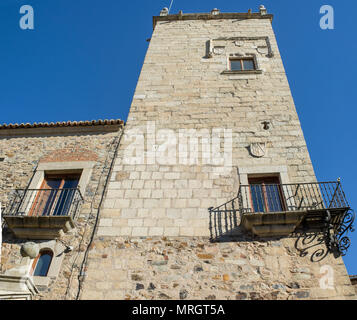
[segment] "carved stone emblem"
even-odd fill
[[[213,53],[217,55],[219,55],[224,54],[225,50],[225,47],[221,46],[217,46],[213,48]]]
[[[263,143],[254,143],[250,144],[250,151],[251,155],[257,157],[261,157],[265,156],[266,152],[266,144],[265,142]]]
[[[257,47],[256,49],[258,53],[266,55],[269,54],[269,50],[268,47]]]

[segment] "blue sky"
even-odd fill
[[[152,15],[158,15],[163,6],[169,7],[170,0],[145,1],[141,0],[122,1],[114,0],[0,0],[0,123],[41,122],[119,118],[126,120],[137,81],[152,31]],[[275,0],[262,1],[204,0],[175,0],[170,13],[185,12],[207,12],[216,7],[225,12],[246,12],[250,7],[256,12],[260,4],[264,4],[270,13],[275,15],[273,25],[295,102],[318,180],[323,181],[335,180],[341,176],[343,186],[351,206],[357,209],[356,183],[357,177],[354,165],[356,156],[356,116],[355,101],[357,64],[353,61],[357,50],[355,13],[357,9],[357,2],[330,0],[305,0],[297,1]],[[19,28],[20,7],[25,4],[33,6],[35,13],[35,30],[23,30]],[[335,30],[323,30],[319,27],[320,7],[326,4],[333,6],[335,13]],[[344,259],[349,273],[357,275],[357,232],[352,234],[352,246]]]

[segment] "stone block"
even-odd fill
[[[136,236],[141,237],[149,236],[148,235],[148,227],[133,227],[132,229],[131,236],[136,237]]]

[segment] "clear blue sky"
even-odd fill
[[[161,9],[169,6],[171,0],[157,0],[153,1],[135,0],[127,1],[107,0],[0,0],[0,123],[41,122],[114,118],[126,119],[148,44],[145,40],[152,36],[152,15],[158,15]],[[355,161],[357,157],[356,144],[356,104],[355,100],[357,65],[354,60],[357,50],[355,14],[357,10],[357,2],[344,0],[304,0],[298,1],[276,0],[263,1],[213,0],[175,0],[170,13],[185,12],[207,12],[216,7],[225,12],[245,12],[251,7],[255,12],[262,3],[275,15],[273,25],[317,177],[319,181],[334,180],[340,177],[351,206],[357,209]],[[325,4],[333,5],[335,12],[335,30],[321,30],[319,26],[319,8]],[[25,4],[33,6],[35,13],[35,30],[21,30],[19,26],[20,7]],[[352,236],[352,245],[345,260],[349,274],[357,274],[357,230]]]

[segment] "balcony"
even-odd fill
[[[13,194],[12,199],[6,208],[3,217],[8,227],[14,234],[17,238],[26,239],[54,239],[75,228],[75,219],[83,199],[79,189],[67,188],[69,189],[17,189]]]
[[[336,182],[325,182],[290,184],[253,184],[240,186],[237,197],[226,203],[216,208],[209,208],[211,239],[213,240],[236,235],[244,231],[261,238],[272,237],[282,237],[297,233],[307,233],[324,234],[328,248],[343,254],[350,245],[349,239],[344,235],[348,231],[353,231],[354,212],[350,207],[343,192],[340,181]]]

